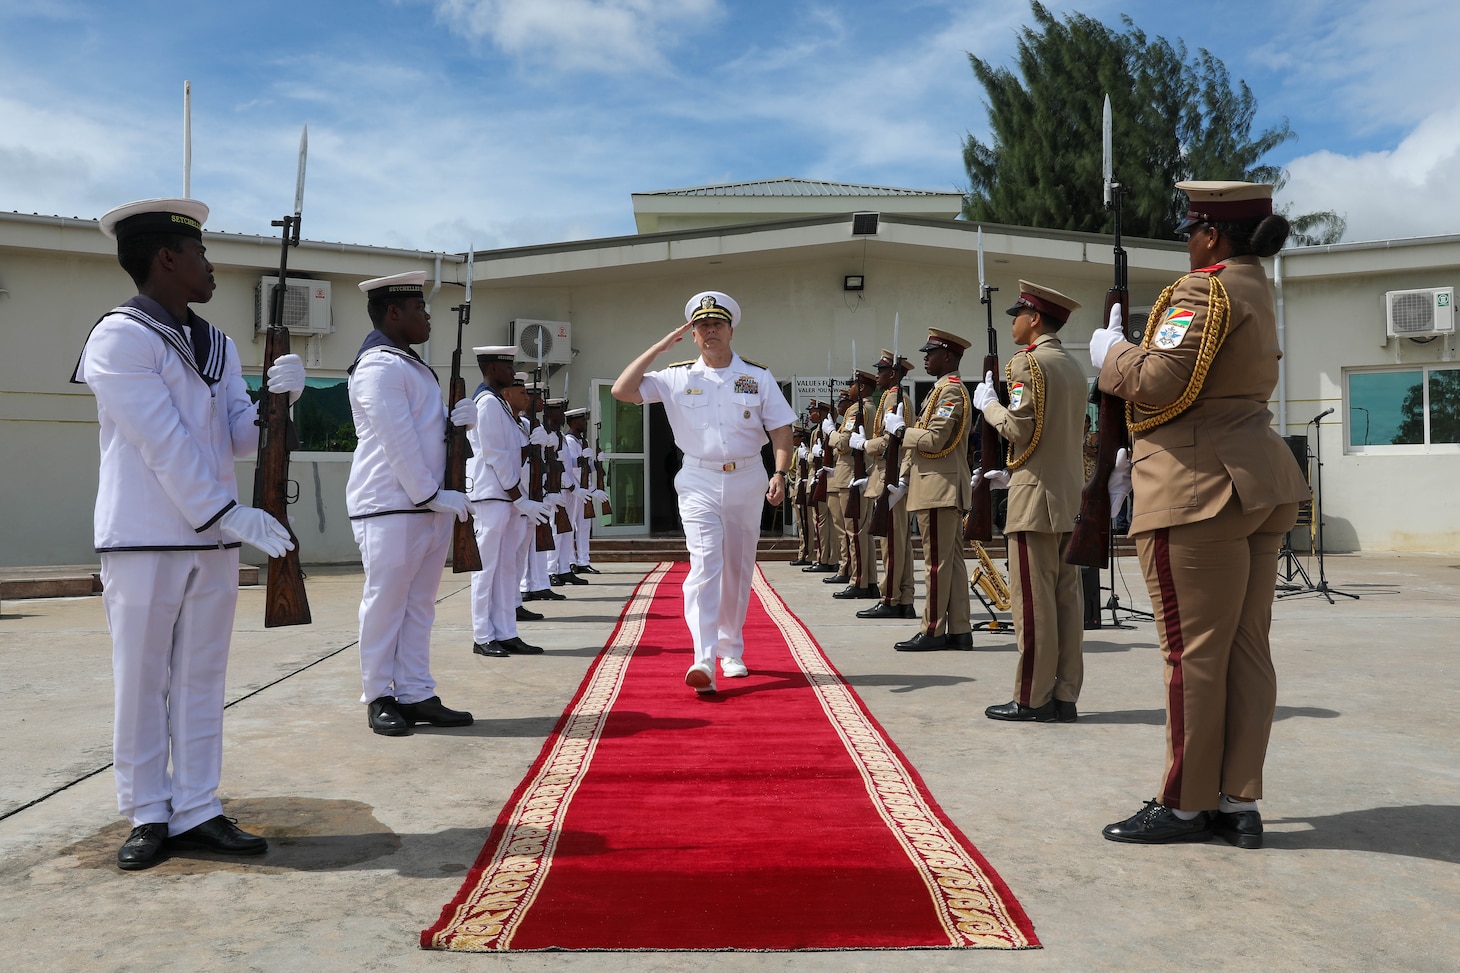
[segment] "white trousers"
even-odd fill
[[[571,531],[563,533],[555,533],[554,538],[554,548],[547,556],[547,572],[553,575],[569,573],[573,564],[574,542],[574,533]],[[577,502],[577,491],[563,494],[568,506],[566,512],[571,525],[572,508]]]
[[[712,663],[715,658],[741,658],[744,650],[743,628],[748,606],[768,478],[757,464],[727,473],[684,465],[675,478],[679,510],[690,556],[690,570],[683,585],[686,621],[693,639],[696,662]]]
[[[435,614],[435,603],[451,539],[453,514],[432,512],[423,514],[394,514],[351,521],[354,535],[361,551],[365,574],[364,588],[359,613],[362,704],[384,696],[394,696],[401,703],[417,703],[434,696],[435,684],[429,666],[431,629]]]
[[[113,642],[114,697],[114,771],[119,811],[134,827],[147,823],[166,823],[174,836],[223,813],[216,793],[221,776],[222,736],[226,666],[237,598],[239,553],[236,549],[180,552],[122,552],[101,554],[104,606]]]
[[[580,492],[580,502],[574,505],[570,518],[573,528],[574,545],[572,563],[579,566],[586,566],[590,565],[589,552],[590,529],[594,519],[587,516],[585,510],[585,505],[581,500]]]
[[[526,550],[525,568],[521,585],[521,592],[538,591],[550,588],[548,561],[551,552],[536,551],[535,530],[529,531],[529,545]]]
[[[518,577],[519,553],[528,520],[509,502],[498,499],[473,502],[474,528],[483,568],[471,575],[471,604],[474,642],[481,643],[515,637],[517,633],[516,608],[519,600]]]

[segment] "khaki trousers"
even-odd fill
[[[923,541],[927,592],[921,631],[928,636],[971,633],[969,577],[964,559],[961,531],[961,514],[955,507],[942,507],[915,511]]]
[[[1023,706],[1040,707],[1054,698],[1074,703],[1078,700],[1083,679],[1082,653],[1084,609],[1080,568],[1064,563],[1064,552],[1071,535],[1020,530],[1006,535],[1009,554],[1009,581],[1016,643],[1020,656],[1015,675],[1014,700]]]
[[[832,531],[836,539],[838,558],[836,562],[838,575],[851,577],[851,566],[852,546],[847,535],[845,509],[845,492],[840,490],[834,492],[829,490],[827,495]]]
[[[1169,807],[1189,811],[1216,809],[1220,793],[1236,801],[1254,801],[1262,798],[1262,772],[1275,708],[1276,678],[1270,655],[1269,635],[1281,536],[1296,522],[1297,503],[1244,513],[1235,496],[1219,514],[1206,521],[1140,533],[1134,537],[1154,609],[1165,667],[1167,760],[1158,800]]]
[[[843,505],[843,535],[847,541],[849,549],[849,584],[862,589],[878,581],[877,553],[875,539],[869,532],[873,505],[872,499],[860,496],[859,518],[855,521],[846,515],[846,504]],[[849,494],[839,494],[844,500]]]
[[[882,602],[890,606],[909,605],[913,604],[915,593],[913,551],[909,518],[905,496],[889,510],[889,535],[882,539]]]
[[[828,493],[828,501],[815,503],[814,522],[817,539],[817,555],[815,560],[824,565],[836,565],[840,555],[840,547],[829,501],[833,494]]]

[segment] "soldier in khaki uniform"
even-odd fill
[[[836,435],[846,420],[846,414],[852,404],[850,389],[845,387],[838,390],[835,409],[823,420],[822,428],[825,438],[824,462],[830,464],[827,482],[827,500],[831,529],[835,537],[839,553],[835,574],[821,580],[826,584],[846,585],[851,580],[853,548],[847,536],[845,510],[845,492],[852,478],[851,458],[836,447]]]
[[[986,473],[992,484],[1008,486],[1008,505],[1004,531],[1008,543],[1012,616],[1019,655],[1012,702],[986,708],[987,718],[1010,721],[1076,722],[1077,702],[1083,678],[1083,601],[1079,568],[1063,560],[1080,505],[1083,483],[1083,431],[1088,391],[1083,369],[1065,350],[1057,334],[1080,304],[1060,292],[1021,279],[1019,300],[1010,309],[1014,344],[1024,346],[1005,364],[1010,404],[999,403],[990,373],[974,391],[973,405],[1009,445],[1008,470]]]
[[[802,569],[809,573],[836,573],[841,548],[833,523],[829,491],[822,500],[812,498],[808,503],[812,512],[813,535],[816,541],[816,552],[811,565]],[[807,405],[810,424],[810,448],[812,477],[807,490],[813,494],[823,487],[831,474],[830,465],[833,455],[827,444],[824,424],[831,411],[829,403],[814,399]]]
[[[900,383],[912,367],[907,359],[894,356],[893,352],[883,349],[877,365],[876,379],[880,397],[872,414],[873,426],[865,445],[870,477],[863,497],[868,504],[877,504],[885,491],[889,492],[887,533],[882,542],[882,574],[881,599],[878,604],[857,613],[859,618],[915,618],[917,614],[913,604],[915,591],[911,535],[905,488],[897,489],[900,463],[900,454],[892,470],[892,483],[887,483],[887,455],[896,449],[896,442],[885,430],[884,417],[889,411],[905,417],[910,410]]]
[[[971,403],[957,371],[969,341],[940,329],[929,329],[929,337],[920,350],[925,356],[925,370],[938,379],[915,422],[909,426],[896,412],[884,414],[884,430],[902,439],[902,480],[907,486],[907,509],[916,515],[923,540],[927,593],[919,634],[894,646],[900,652],[972,647],[969,580],[963,552],[960,522],[972,499],[967,456]]]
[[[853,377],[849,393],[851,400],[838,427],[831,436],[831,444],[838,453],[838,470],[845,464],[849,478],[843,494],[843,536],[850,550],[848,581],[847,587],[832,596],[839,599],[862,599],[879,598],[876,544],[870,532],[872,502],[864,496],[869,480],[869,466],[865,452],[866,432],[873,405],[868,398],[875,394],[876,374],[860,369]],[[863,475],[856,475],[859,460]]]
[[[1190,198],[1190,211],[1178,230],[1187,235],[1191,272],[1166,290],[1153,308],[1140,344],[1123,341],[1117,315],[1091,338],[1091,354],[1103,390],[1127,400],[1133,440],[1134,536],[1153,605],[1165,663],[1167,764],[1156,799],[1128,819],[1105,827],[1103,835],[1113,840],[1146,843],[1204,840],[1214,833],[1243,848],[1260,847],[1263,832],[1257,805],[1277,692],[1268,643],[1280,538],[1293,525],[1308,488],[1289,448],[1272,428],[1268,400],[1279,376],[1274,296],[1260,261],[1281,249],[1290,230],[1286,218],[1272,213],[1271,186],[1229,182],[1178,183]]]
[[[811,506],[809,498],[810,476],[809,436],[804,426],[797,424],[792,428],[794,449],[787,487],[788,496],[792,498],[797,522],[798,545],[796,558],[787,563],[791,566],[807,567],[814,563],[816,553],[813,538]]]

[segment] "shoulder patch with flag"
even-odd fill
[[[1170,308],[1166,312],[1153,338],[1153,346],[1165,350],[1174,349],[1180,345],[1194,320],[1194,311],[1183,308]]]
[[[1014,382],[1009,385],[1009,410],[1017,410],[1021,405],[1025,387],[1023,382]]]

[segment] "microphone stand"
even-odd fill
[[[1324,596],[1330,604],[1335,604],[1332,596],[1336,594],[1356,600],[1360,599],[1359,595],[1344,591],[1330,586],[1327,581],[1324,563],[1324,533],[1321,440],[1321,420],[1328,411],[1315,417],[1307,424],[1314,426],[1315,458],[1315,507],[1314,514],[1317,524],[1317,549],[1316,553],[1319,579],[1317,584],[1308,589],[1279,592],[1276,597],[1280,598],[1303,593],[1315,592]]]

